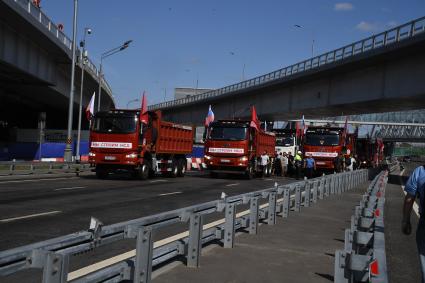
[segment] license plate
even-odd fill
[[[105,156],[105,160],[116,160],[116,157],[114,156]]]
[[[224,163],[230,163],[230,160],[226,159],[221,159],[221,162]]]
[[[321,161],[317,162],[316,161],[317,165],[325,165],[327,163],[323,162],[319,162]]]

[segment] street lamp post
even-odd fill
[[[72,53],[71,79],[70,88],[69,102],[68,113],[68,122],[67,135],[66,146],[64,152],[64,162],[72,162],[72,149],[71,145],[72,141],[72,131],[73,117],[74,89],[75,70],[76,52],[76,44],[77,22],[77,18],[78,0],[74,0],[73,30]]]
[[[315,43],[314,34],[312,30],[310,30],[310,31],[312,35],[311,51],[311,56],[313,59],[314,55],[314,47]],[[299,29],[306,29],[305,27],[297,24],[296,24],[293,26]]]
[[[119,52],[124,50],[129,47],[129,45],[132,41],[133,40],[128,40],[121,45],[117,47],[107,51],[101,54],[100,68],[98,74],[98,83],[99,83],[97,111],[99,112],[100,111],[101,101],[101,87],[103,72],[102,74],[103,68],[103,60],[112,55]]]
[[[82,106],[83,91],[84,77],[84,76],[86,60],[87,59],[86,50],[86,35],[90,35],[92,31],[91,29],[86,27],[84,30],[83,40],[80,43],[81,50],[80,59],[81,77],[80,92],[79,107],[78,126],[77,135],[76,156],[76,162],[80,162],[80,149],[81,133],[82,111],[83,104]]]
[[[136,98],[137,99],[135,99],[128,101],[126,108],[127,110],[129,108],[129,104],[134,103],[132,102],[137,102],[140,100]]]

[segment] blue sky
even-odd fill
[[[331,1],[327,0],[294,1],[278,0],[217,0],[213,1],[175,0],[158,0],[154,1],[132,0],[79,0],[78,38],[81,38],[84,27],[91,27],[94,33],[86,40],[90,58],[98,64],[102,52],[117,46],[130,38],[134,41],[127,50],[107,58],[104,62],[104,70],[106,78],[112,87],[118,106],[124,108],[129,100],[139,98],[142,91],[147,90],[149,104],[173,99],[174,87],[195,87],[197,79],[200,88],[217,88],[240,81],[243,74],[245,79],[257,76],[308,58],[311,54],[311,42],[315,40],[315,54],[323,53],[405,22],[424,16],[425,0],[398,1],[394,0]],[[72,37],[73,0],[42,0],[41,5],[45,13],[55,22],[64,24],[66,35]],[[139,103],[132,103],[131,107],[136,107]],[[294,27],[299,24],[302,28]]]

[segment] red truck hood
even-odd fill
[[[208,140],[205,145],[205,154],[207,155],[220,156],[238,156],[245,155],[248,153],[247,148],[247,141],[220,141]]]
[[[91,132],[90,137],[90,150],[98,151],[113,152],[123,152],[127,151],[136,150],[138,145],[137,142],[137,133],[125,134],[108,134]]]

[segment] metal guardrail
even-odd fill
[[[59,43],[65,46],[68,50],[72,51],[72,40],[65,35],[61,30],[59,30],[58,26],[54,23],[42,12],[40,8],[36,7],[31,0],[13,0],[10,2],[15,2],[17,6],[21,8],[25,11],[42,26],[46,29],[57,39]],[[87,57],[86,70],[94,76],[98,78],[99,72],[97,68],[93,62]],[[102,82],[104,86],[108,91],[108,92],[112,94],[112,90],[107,81],[102,78]]]
[[[133,280],[133,282],[151,282],[152,267],[160,264],[180,255],[186,256],[188,267],[199,267],[202,245],[212,241],[222,241],[224,248],[233,248],[236,230],[244,228],[251,234],[257,234],[259,222],[263,219],[269,225],[276,225],[276,215],[287,218],[291,210],[295,212],[300,212],[302,207],[308,207],[315,204],[319,200],[333,194],[340,194],[361,184],[368,180],[368,170],[360,170],[330,175],[285,185],[276,185],[272,188],[266,189],[230,197],[141,218],[106,226],[93,225],[89,231],[84,231],[5,251],[0,252],[0,276],[10,275],[24,269],[33,268],[43,269],[43,282],[120,282],[124,280]],[[80,254],[125,239],[136,239],[136,250],[128,253],[128,256],[106,267],[86,272],[69,272],[69,256]],[[163,229],[180,222],[187,222],[189,227],[188,231],[154,243],[152,233],[158,229]],[[224,213],[224,218],[204,225],[205,217],[214,213]],[[241,212],[237,212],[237,206],[249,205],[249,209]]]
[[[339,283],[369,282],[374,283],[379,283],[388,282],[385,248],[384,225],[384,215],[385,189],[388,178],[388,173],[384,171],[377,175],[364,195],[359,206],[356,206],[354,215],[351,218],[351,228],[345,230],[345,243],[344,250],[337,250],[335,254],[335,263],[334,282]]]
[[[52,162],[45,164],[47,163],[32,163],[6,162],[1,162],[0,166],[9,168],[0,170],[0,177],[4,176],[19,175],[28,175],[43,174],[66,173],[74,173],[78,175],[82,172],[90,170],[90,164],[59,163]]]
[[[261,85],[296,74],[315,69],[331,63],[339,62],[345,59],[353,57],[353,56],[374,50],[417,36],[425,31],[425,17],[420,18],[359,41],[303,61],[266,74],[225,87],[189,97],[171,101],[155,104],[148,107],[149,110],[153,110],[171,107],[196,102],[205,99],[211,98],[249,88]]]

